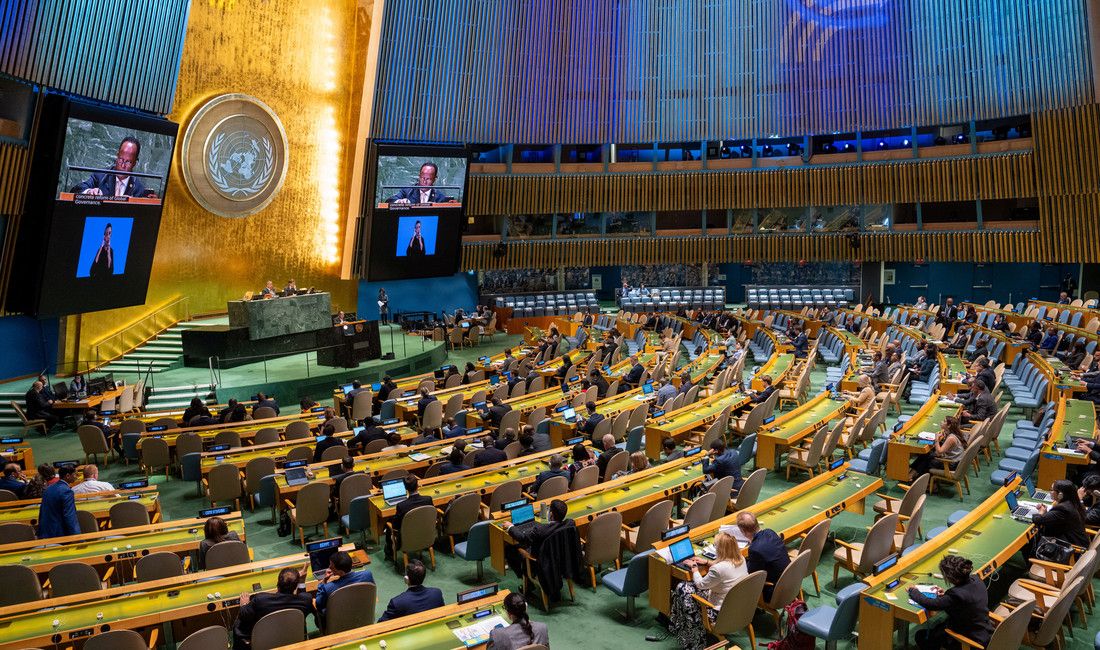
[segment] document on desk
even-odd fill
[[[462,643],[468,647],[474,646],[488,641],[492,630],[498,627],[506,627],[508,624],[499,614],[476,622],[470,625],[453,630],[454,634]]]

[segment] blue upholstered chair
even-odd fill
[[[799,631],[824,640],[826,649],[835,649],[839,640],[850,638],[853,633],[858,613],[860,595],[867,585],[861,582],[856,582],[840,590],[836,597],[837,607],[825,605],[808,610],[796,623]]]
[[[479,521],[471,527],[465,541],[455,544],[455,555],[467,561],[475,561],[477,568],[477,580],[482,580],[484,574],[483,561],[490,557],[489,527],[492,523],[488,521]]]
[[[606,574],[601,577],[601,582],[610,590],[618,596],[623,596],[627,598],[626,618],[632,621],[635,617],[635,598],[648,591],[648,555],[654,551],[651,549],[633,556],[626,567]]]

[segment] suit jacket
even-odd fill
[[[601,478],[605,475],[606,468],[611,458],[619,453],[625,453],[625,451],[614,446],[612,449],[602,452],[598,457],[596,462]]]
[[[75,188],[74,193],[79,193],[92,188],[98,188],[105,197],[116,196],[116,187],[117,181],[115,173],[93,173],[88,178]],[[143,197],[148,193],[141,180],[131,175],[128,179],[123,195],[137,197]]]
[[[751,398],[752,403],[761,403],[767,400],[772,394],[775,390],[775,387],[772,385],[767,385],[764,389]]]
[[[994,371],[990,368],[986,368],[978,373],[976,377],[977,379],[981,379],[986,386],[987,391],[991,391],[996,383],[996,376]]]
[[[314,453],[313,462],[317,463],[321,461],[323,453],[329,448],[339,446],[345,446],[343,441],[341,439],[334,436],[326,436],[317,442]]]
[[[563,469],[559,470],[552,470],[548,469],[540,473],[537,477],[532,489],[532,494],[537,493],[539,489],[545,481],[559,476],[566,478],[567,482],[570,480],[570,475],[568,471]]]
[[[373,441],[381,439],[383,440],[387,439],[387,433],[383,428],[376,426],[371,426],[366,428],[361,432],[357,434],[350,440],[349,445],[354,446],[364,446]]]
[[[764,598],[770,598],[773,587],[790,561],[786,548],[777,533],[770,529],[761,529],[755,534],[748,547],[747,560],[747,572],[751,573],[763,569],[766,573],[766,581],[773,584],[764,586]]]
[[[11,479],[4,477],[0,477],[0,490],[7,490],[13,492],[17,497],[22,498],[27,485],[25,482],[15,479]]]
[[[393,522],[394,529],[399,532],[401,524],[405,515],[414,508],[426,505],[434,505],[432,498],[419,494],[414,494],[396,504]]]
[[[494,427],[499,428],[501,424],[502,419],[505,414],[512,410],[512,406],[505,404],[498,405],[500,406],[494,405],[488,409],[489,419]]]
[[[418,417],[422,419],[426,408],[431,402],[437,401],[436,397],[429,395],[420,398],[418,402]]]
[[[605,417],[601,414],[597,412],[588,417],[585,421],[579,428],[580,431],[589,436],[592,435],[596,427]]]
[[[80,528],[76,513],[74,493],[69,485],[63,481],[58,481],[45,489],[42,498],[38,518],[38,531],[36,536],[40,539],[80,534]]]
[[[996,404],[989,393],[984,391],[978,395],[969,398],[963,401],[964,407],[971,415],[971,420],[981,421],[989,418],[996,414],[997,410]]]
[[[474,467],[480,467],[505,461],[507,457],[503,451],[494,447],[488,447],[477,452],[474,457]]]
[[[598,376],[591,380],[590,384],[597,387],[597,396],[601,399],[606,397],[609,389],[609,383],[603,376]]]
[[[421,204],[420,193],[421,187],[411,186],[402,189],[389,198],[389,203],[404,199],[409,201],[414,204]],[[451,201],[453,199],[439,190],[433,188],[429,190],[429,203],[438,203]]]
[[[327,609],[327,601],[335,591],[344,586],[366,582],[374,582],[373,576],[370,570],[363,569],[363,570],[349,572],[340,578],[336,580],[318,585],[315,598],[315,605],[319,614],[324,615]]]
[[[505,627],[497,627],[490,631],[490,647],[494,650],[515,650],[530,645],[541,645],[549,647],[548,629],[545,623],[532,620],[530,624],[532,629],[532,636],[528,636],[520,623],[513,623]]]
[[[28,418],[33,419],[37,419],[42,415],[51,411],[51,407],[46,396],[40,391],[35,391],[33,388],[25,393],[25,402]]]
[[[237,650],[241,650],[249,648],[248,644],[255,624],[265,615],[286,609],[297,609],[307,616],[315,613],[312,600],[305,594],[285,594],[277,593],[257,593],[252,596],[249,603],[240,608],[234,628],[234,645]]]
[[[919,605],[929,610],[944,611],[947,616],[947,627],[984,645],[988,642],[993,632],[993,625],[988,613],[988,592],[983,582],[976,576],[972,575],[967,583],[947,589],[940,597],[928,597],[914,590],[909,593],[910,598]]]
[[[794,349],[795,355],[798,358],[803,358],[807,355],[808,337],[804,332],[800,332],[796,338],[791,342]]]
[[[1077,546],[1088,547],[1089,539],[1085,531],[1083,518],[1079,512],[1068,503],[1058,503],[1052,507],[1044,514],[1035,514],[1032,519],[1034,524],[1040,527],[1040,535],[1053,537]]]
[[[714,458],[713,462],[708,458],[703,458],[703,470],[705,474],[712,476],[715,480],[730,476],[734,477],[734,482],[732,489],[736,490],[740,488],[742,483],[739,453],[736,449],[729,449],[720,455]]]
[[[277,403],[272,399],[268,398],[260,401],[256,403],[253,407],[253,417],[257,408],[266,407],[272,408],[277,416],[280,414],[280,409]]]
[[[916,380],[923,382],[929,381],[931,374],[938,366],[938,365],[934,357],[927,357],[923,360],[922,360],[917,372],[917,376]]]
[[[437,588],[418,585],[411,586],[404,592],[391,599],[385,611],[378,620],[380,622],[425,611],[444,606],[442,591]]]
[[[624,381],[630,384],[636,384],[640,381],[645,369],[641,364],[635,364],[630,370],[624,378]]]

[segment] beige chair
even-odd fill
[[[1043,609],[1053,593],[1074,580],[1078,576],[1094,576],[1100,557],[1095,549],[1091,548],[1080,554],[1072,565],[1062,565],[1032,558],[1027,576],[1017,580],[1009,586],[1008,597],[1021,600],[1032,598],[1040,599],[1039,607]],[[1078,610],[1082,616],[1087,606],[1091,614],[1093,604],[1090,598],[1091,581],[1086,581],[1078,598]]]
[[[280,440],[279,435],[279,431],[277,428],[269,427],[258,430],[253,439],[253,445],[263,445],[277,442]]]
[[[596,578],[597,573],[604,564],[614,563],[617,570],[620,566],[622,517],[621,513],[614,511],[602,512],[589,523],[586,531],[587,537],[582,539],[584,563],[588,570],[593,591],[595,591],[597,583]]]
[[[899,518],[897,514],[889,514],[879,519],[870,529],[864,543],[850,543],[840,540],[836,540],[837,548],[834,553],[834,572],[833,585],[836,585],[841,568],[853,573],[857,579],[870,574],[874,564],[886,557],[892,550],[894,539],[893,535],[897,528]]]
[[[808,472],[812,479],[815,471],[819,470],[819,466],[822,459],[826,439],[832,434],[828,427],[822,426],[816,431],[808,448],[792,447],[787,454],[786,477],[788,481],[792,469]]]
[[[379,440],[374,440],[366,444],[363,449],[363,454],[368,455],[377,453],[389,445],[388,440],[384,439],[377,439]]]
[[[113,529],[120,529],[139,526],[146,526],[150,524],[149,512],[143,504],[138,501],[125,501],[113,505],[109,510],[109,515],[110,527]]]
[[[987,644],[981,644],[949,628],[945,631],[965,648],[974,648],[978,650],[1015,650],[1021,646],[1033,613],[1036,609],[1034,597],[1030,596],[1014,608],[1007,616],[1000,618],[995,615],[990,615],[996,623],[993,634]]]
[[[139,451],[140,463],[147,477],[158,468],[164,467],[166,477],[171,463],[171,457],[169,447],[166,441],[160,438],[146,437],[141,442]]]
[[[148,650],[149,644],[140,634],[132,630],[120,629],[95,634],[86,641],[83,646],[85,650]]]
[[[36,538],[35,528],[29,524],[22,522],[12,522],[8,523],[0,524],[0,545],[30,541]]]
[[[50,586],[50,598],[54,598],[102,590],[105,586],[96,569],[89,565],[81,562],[61,563],[51,568],[48,574]]]
[[[345,445],[335,445],[328,448],[322,453],[321,462],[328,462],[340,460],[349,457],[349,451]]]
[[[22,429],[19,435],[24,436],[30,431],[36,429],[40,429],[44,435],[48,433],[47,421],[43,419],[29,419],[21,406],[14,400],[9,402],[10,406],[16,413],[22,424]]]
[[[10,565],[0,565],[0,584],[4,584],[4,589],[0,591],[0,607],[4,607],[41,600],[43,595],[39,578],[33,570],[26,566],[12,564]]]
[[[770,597],[766,599],[762,595],[758,606],[773,617],[777,631],[780,630],[781,616],[783,609],[794,600],[802,596],[801,586],[803,579],[813,571],[810,562],[813,553],[809,550],[799,552],[783,571],[774,586]]]
[[[379,477],[377,481],[378,485],[391,481],[405,478],[410,473],[405,469],[393,469]]]
[[[900,552],[908,548],[914,544],[919,531],[925,503],[928,495],[924,494],[919,496],[913,509],[910,516],[899,515],[899,524],[900,530],[894,534],[894,551]]]
[[[599,481],[599,468],[595,465],[590,465],[582,468],[574,474],[568,490],[575,491],[596,485]]]
[[[146,582],[182,576],[184,572],[183,563],[175,553],[169,552],[155,552],[140,558],[137,562],[135,568],[135,579],[140,582]]]
[[[377,588],[374,582],[362,582],[342,586],[330,595],[324,623],[324,634],[329,635],[373,624],[375,620],[377,597]]]
[[[213,625],[201,629],[189,635],[177,646],[177,650],[222,650],[229,645],[228,631],[225,627],[218,625]]]
[[[461,385],[462,375],[456,373],[448,376],[444,382],[443,389],[449,389]]]
[[[455,555],[455,537],[466,535],[480,517],[482,503],[480,493],[472,492],[460,496],[452,500],[445,509],[437,509],[440,516],[440,534],[447,537],[449,542],[451,555]]]
[[[168,417],[161,417],[153,421],[149,426],[154,427],[164,427],[167,429],[175,429],[180,427],[174,418]],[[101,409],[105,407],[101,407]]]
[[[436,399],[435,401],[429,403],[425,408],[423,417],[420,422],[421,429],[428,429],[437,428],[442,426],[443,410],[444,404]]]
[[[349,431],[349,427],[347,418],[337,416],[339,417],[332,418],[329,422],[333,427],[333,433],[339,433]]]
[[[813,579],[816,593],[820,597],[819,577],[816,571],[827,540],[831,524],[831,519],[825,519],[817,524],[804,535],[798,549],[788,551],[789,556],[792,561],[801,553],[810,552],[809,574]]]
[[[366,390],[356,394],[353,398],[351,409],[351,418],[353,421],[360,422],[373,415],[373,391]]]
[[[499,429],[502,432],[510,428],[518,431],[520,425],[521,415],[520,411],[513,409],[502,415],[501,422]]]
[[[361,473],[351,475],[343,479],[340,483],[338,498],[337,514],[341,517],[348,514],[351,501],[357,497],[369,495],[373,487],[371,477],[367,474]]]
[[[466,346],[462,334],[462,329],[458,328],[454,328],[449,331],[448,339],[451,350],[460,349]]]
[[[621,451],[610,458],[605,467],[604,473],[600,480],[605,481],[609,481],[618,473],[626,470],[629,463],[630,455],[624,451]]]
[[[0,490],[0,503],[6,502],[15,501],[19,500],[19,497],[13,492],[9,490]]]
[[[971,441],[954,469],[950,469],[949,464],[946,460],[941,460],[943,467],[939,468],[934,467],[930,470],[931,478],[930,491],[934,491],[939,483],[955,485],[959,500],[963,502],[963,490],[965,485],[966,494],[970,494],[968,471],[975,461],[978,454],[981,450],[981,439]]]
[[[672,526],[687,525],[692,530],[710,521],[717,495],[712,492],[706,492],[692,502],[682,520],[673,520]]]
[[[292,524],[298,531],[301,544],[305,548],[305,527],[323,527],[325,538],[329,535],[327,522],[329,514],[330,488],[327,483],[320,481],[315,481],[303,486],[298,493],[296,503],[285,499],[285,503]]]
[[[563,476],[556,476],[546,480],[541,484],[537,493],[534,498],[535,501],[542,501],[555,498],[569,491],[568,479]]]
[[[898,487],[905,490],[904,496],[899,498],[881,492],[876,495],[882,498],[873,504],[873,511],[879,516],[892,513],[896,513],[907,517],[910,516],[919,496],[927,493],[931,478],[931,474],[922,474],[908,486],[899,483]]]
[[[458,411],[462,409],[464,397],[463,393],[456,393],[449,398],[446,403],[443,416],[444,420],[455,416]]]
[[[215,436],[212,444],[216,446],[219,445],[228,445],[232,448],[242,447],[240,435],[237,431],[231,430],[224,430],[218,432]]]
[[[1082,588],[1087,578],[1080,575],[1056,592],[1035,590],[1035,602],[1038,612],[1033,612],[1020,646],[1045,649],[1052,645],[1059,649],[1066,647],[1062,626],[1068,623],[1072,626],[1072,621],[1067,621],[1076,597]],[[1006,619],[1013,612],[1007,605],[1001,604],[991,614],[997,618]]]
[[[645,514],[637,527],[623,525],[622,532],[622,543],[634,554],[640,553],[653,548],[653,544],[660,539],[660,535],[669,528],[673,504],[672,500],[663,500],[650,507]]]
[[[144,433],[146,430],[145,422],[136,418],[122,420],[119,424],[119,433],[123,435],[133,433]],[[171,428],[176,428],[177,426],[174,420]]]
[[[275,411],[272,407],[262,406],[254,409],[252,416],[254,420],[259,420],[268,419],[276,417]]]
[[[251,637],[251,650],[268,650],[297,643],[304,642],[306,634],[304,613],[296,609],[284,609],[267,614],[258,620],[253,629]]]
[[[207,552],[204,562],[204,570],[212,570],[250,563],[252,559],[247,546],[244,541],[232,540],[226,540],[212,546]]]
[[[522,381],[518,381],[511,389],[510,397],[513,399],[526,395],[526,382]]]
[[[295,461],[304,460],[308,462],[312,462],[313,456],[313,450],[310,446],[302,446],[294,447],[286,454],[286,461]]]
[[[746,629],[749,636],[749,648],[757,648],[752,621],[766,582],[766,571],[756,571],[737,580],[727,593],[713,623],[708,615],[704,614],[701,619],[707,632],[722,639]],[[693,597],[704,611],[714,609],[714,605],[698,594],[693,594]]]
[[[516,459],[523,447],[521,443],[517,440],[507,444],[503,450],[508,460]]]
[[[177,436],[175,452],[176,462],[174,466],[177,472],[182,473],[182,459],[188,455],[194,453],[202,453],[204,449],[202,436],[195,432],[186,432]]]
[[[214,507],[219,502],[232,502],[236,509],[240,510],[240,499],[242,486],[239,471],[235,465],[229,464],[215,465],[207,474],[207,498]]]
[[[435,570],[434,544],[437,538],[437,521],[438,511],[434,506],[424,505],[411,509],[404,517],[401,523],[399,539],[391,535],[395,545],[393,556],[396,565],[400,553],[401,563],[396,566],[401,571],[407,565],[409,553],[416,553],[428,550],[432,569]]]
[[[80,526],[81,533],[93,533],[99,531],[99,524],[94,513],[90,511],[82,510],[77,510],[77,519]]]
[[[103,431],[97,427],[90,425],[82,425],[77,428],[77,432],[85,457],[85,464],[98,461],[97,456],[103,455],[105,463],[109,465],[110,453],[110,449]]]
[[[743,483],[734,500],[733,507],[735,511],[742,510],[755,505],[758,499],[766,478],[767,468],[760,468],[753,471]]]
[[[522,483],[518,480],[512,480],[501,484],[496,487],[491,495],[486,515],[498,512],[502,509],[503,505],[523,498]]]
[[[288,441],[292,440],[303,439],[312,437],[312,433],[308,422],[301,420],[293,421],[287,424],[283,432],[283,438]]]
[[[251,510],[255,512],[255,496],[259,493],[261,489],[260,485],[263,478],[276,473],[276,463],[274,458],[270,456],[264,456],[255,458],[249,460],[245,467],[245,490],[248,496]]]

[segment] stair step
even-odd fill
[[[200,391],[213,391],[215,387],[210,384],[200,384],[198,385],[186,385],[164,386],[159,386],[152,389],[152,393],[158,395],[176,392],[176,393]]]
[[[123,356],[123,359],[134,360],[149,360],[153,359],[170,360],[178,359],[180,355],[169,352],[155,351],[157,350],[148,351],[144,348],[140,348]]]

